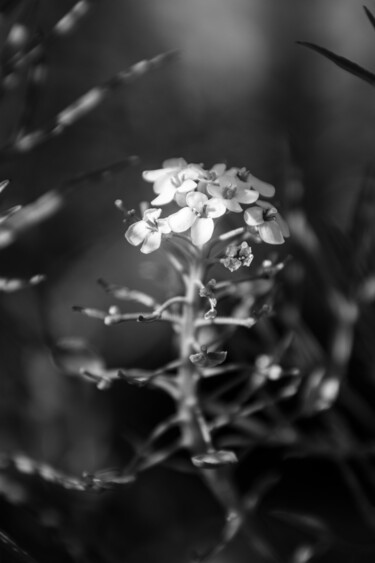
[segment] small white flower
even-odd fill
[[[245,168],[234,167],[227,169],[225,164],[220,163],[214,165],[209,172],[212,180],[218,180],[224,176],[229,176],[244,183],[248,189],[256,191],[263,197],[269,198],[275,196],[275,188],[270,184],[259,179],[253,175]]]
[[[143,215],[143,219],[129,226],[125,234],[125,237],[129,243],[135,246],[142,244],[141,252],[147,254],[157,250],[160,246],[162,238],[162,234],[170,233],[171,229],[167,219],[159,219],[161,213],[161,209],[151,208],[145,211]]]
[[[170,227],[173,232],[183,232],[191,228],[191,238],[193,243],[198,246],[205,244],[212,236],[214,228],[214,223],[213,219],[224,215],[227,210],[221,199],[215,198],[209,199],[205,194],[198,192],[189,192],[186,197],[187,207],[184,207],[175,213],[169,216],[168,220]]]
[[[184,194],[194,190],[200,178],[204,178],[206,173],[200,165],[196,164],[189,164],[183,158],[170,159],[163,162],[163,168],[155,170],[143,171],[143,177],[146,181],[154,183],[153,189],[157,196],[150,203],[156,206],[168,204],[173,200],[176,194]]]
[[[285,238],[289,237],[289,230],[288,226],[275,207],[268,202],[258,201],[256,205],[245,210],[244,215],[245,222],[250,226],[255,228],[263,241],[270,244],[281,244],[285,242]]]
[[[240,204],[249,204],[253,203],[258,199],[259,195],[257,191],[250,189],[249,185],[242,181],[235,175],[229,174],[230,170],[227,173],[217,178],[215,182],[208,184],[207,189],[208,193],[213,196],[222,200],[225,206],[229,211],[236,212],[242,212],[242,208]]]

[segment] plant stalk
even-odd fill
[[[189,274],[186,279],[186,292],[182,315],[180,338],[180,366],[177,379],[179,388],[178,409],[183,446],[187,449],[192,457],[201,454],[213,452],[214,448],[209,430],[199,403],[198,389],[199,375],[196,367],[189,359],[190,355],[196,351],[194,346],[197,341],[196,332],[196,321],[200,313],[200,299],[197,287],[197,279],[203,283],[204,267],[204,259],[201,255],[190,266]],[[226,517],[226,524],[223,530],[221,540],[211,554],[223,548],[243,527],[248,517],[240,497],[232,481],[231,468],[227,466],[223,466],[212,469],[199,468],[199,472],[214,497],[224,509]],[[265,561],[275,561],[267,547],[260,539],[255,530],[244,530],[245,535],[253,550],[263,557]]]

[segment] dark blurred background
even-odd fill
[[[130,454],[124,435],[129,431],[143,437],[172,405],[158,393],[119,385],[105,393],[73,377],[66,377],[52,364],[48,345],[63,337],[84,337],[109,366],[155,367],[174,356],[169,329],[159,325],[122,325],[109,327],[71,311],[73,305],[107,308],[113,302],[96,284],[98,277],[161,296],[165,295],[166,266],[157,253],[144,257],[124,240],[122,218],[113,202],[120,197],[129,208],[150,197],[150,186],[141,181],[141,170],[159,168],[163,160],[176,156],[211,165],[217,162],[246,167],[256,176],[274,184],[282,207],[291,167],[298,170],[303,180],[302,206],[310,220],[346,231],[365,171],[373,164],[375,101],[374,89],[295,43],[299,40],[315,42],[375,70],[375,36],[358,0],[128,0],[96,1],[77,27],[64,37],[51,37],[45,48],[46,78],[37,91],[28,124],[31,130],[40,128],[83,93],[136,62],[176,48],[180,57],[110,94],[101,105],[62,133],[27,152],[5,154],[0,161],[0,179],[10,178],[3,207],[28,203],[73,177],[103,167],[134,154],[140,162],[100,182],[87,183],[68,193],[63,208],[45,221],[22,233],[13,245],[1,251],[0,276],[26,278],[42,272],[47,280],[34,288],[0,296],[0,438],[2,451],[21,452],[75,474],[126,462]],[[187,555],[203,537],[214,537],[220,525],[220,512],[197,479],[159,468],[145,474],[133,488],[97,496],[66,492],[32,481],[18,491],[27,498],[16,510],[5,494],[0,499],[0,524],[40,561],[82,561],[114,562],[187,561]],[[275,497],[289,505],[319,509],[333,521],[339,535],[349,537],[350,545],[318,561],[374,561],[374,535],[361,521],[333,466],[323,461],[318,464],[284,464],[283,483]],[[75,2],[60,0],[25,1],[18,18],[34,32],[46,34]],[[0,145],[6,144],[16,130],[24,107],[28,104],[26,79],[0,102]],[[214,560],[222,563],[248,561],[240,541]],[[277,454],[260,452],[249,478],[279,463]],[[15,477],[0,477],[0,491],[19,490]],[[318,309],[310,317],[313,326],[324,322]],[[58,529],[63,528],[66,545],[58,548]],[[90,545],[84,560],[78,538]],[[283,530],[271,531],[280,542]],[[310,285],[308,299],[318,299]],[[375,3],[369,0],[368,8],[375,10]],[[0,559],[8,562],[5,550]]]

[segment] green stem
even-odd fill
[[[180,365],[176,380],[178,389],[177,396],[177,418],[179,422],[183,445],[189,452],[192,457],[201,454],[214,452],[209,426],[200,407],[198,391],[199,373],[196,367],[189,359],[190,355],[195,352],[195,345],[198,340],[196,333],[205,325],[199,317],[200,313],[200,300],[198,288],[204,284],[205,262],[206,257],[203,252],[189,264],[189,271],[185,279],[186,292],[182,310],[179,335],[180,341]],[[243,531],[244,535],[252,549],[259,554],[262,560],[271,562],[276,560],[268,547],[262,540],[252,515],[248,515],[241,499],[233,483],[230,466],[222,466],[215,469],[199,468],[201,476],[217,501],[225,511],[226,523],[223,528],[221,540],[218,545],[212,552],[213,554],[222,549],[239,531]],[[224,318],[226,325],[229,319]]]
[[[178,376],[180,390],[179,407],[179,412],[181,420],[183,441],[185,447],[194,455],[207,451],[207,448],[211,448],[210,438],[208,439],[209,434],[202,432],[202,418],[200,411],[197,394],[198,373],[188,357],[194,352],[195,334],[195,319],[198,311],[199,299],[199,295],[196,284],[196,280],[201,279],[202,273],[202,269],[199,260],[195,260],[190,268],[189,276],[186,281],[186,294],[181,323],[180,338],[180,356],[181,364]]]
[[[178,379],[180,391],[178,410],[183,443],[192,456],[214,451],[209,429],[200,407],[197,388],[199,376],[196,368],[189,358],[194,351],[194,344],[196,340],[196,320],[199,314],[199,293],[197,287],[197,280],[202,281],[204,269],[202,256],[201,260],[197,259],[191,266],[186,286],[186,298],[183,308],[180,336],[180,356],[181,364],[178,374]],[[214,496],[224,509],[227,516],[231,518],[231,523],[232,532],[236,533],[242,526],[245,516],[241,501],[232,483],[228,467],[221,467],[216,469],[200,469],[201,475]],[[232,529],[236,521],[236,531]]]

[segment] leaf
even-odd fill
[[[375,74],[369,71],[355,63],[346,58],[336,54],[325,48],[319,46],[315,44],[308,42],[301,41],[297,41],[297,44],[308,48],[320,54],[328,59],[341,68],[353,75],[359,78],[373,86],[375,86]]]
[[[211,367],[215,367],[223,363],[227,356],[227,351],[208,352],[205,346],[201,346],[201,352],[194,354],[189,355],[189,360],[195,365],[199,367],[205,367],[203,368]]]
[[[369,9],[365,6],[363,6],[363,8],[373,28],[375,29],[375,17]]]
[[[153,372],[149,372],[145,370],[137,369],[126,370],[124,369],[118,369],[118,377],[124,380],[131,385],[135,385],[139,387],[144,387],[149,383],[153,376]]]

